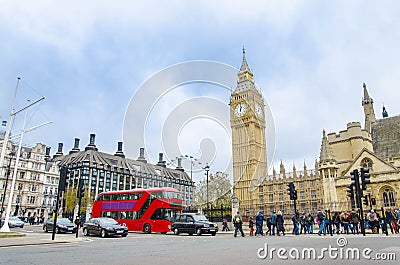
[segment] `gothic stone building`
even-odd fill
[[[315,212],[319,209],[328,209],[332,211],[339,211],[350,210],[352,206],[347,195],[347,186],[351,183],[350,172],[361,167],[369,167],[372,182],[364,193],[375,200],[374,208],[394,206],[400,207],[400,116],[388,117],[387,111],[383,107],[383,119],[377,119],[374,112],[373,103],[364,84],[364,94],[362,105],[364,109],[365,123],[362,129],[360,122],[351,122],[347,124],[347,128],[337,133],[323,133],[319,159],[310,171],[304,163],[303,170],[297,170],[293,165],[293,171],[287,173],[284,166],[281,162],[279,175],[274,169],[272,175],[267,175],[267,163],[266,150],[264,100],[254,81],[254,76],[248,65],[243,50],[243,60],[238,75],[237,86],[231,94],[230,105],[230,118],[232,133],[233,178],[233,192],[238,201],[238,205],[234,205],[234,212],[237,208],[245,215],[254,214],[261,209],[267,211],[280,210],[287,214],[292,213],[294,206],[287,193],[287,184],[293,181],[298,193],[297,208],[301,211]]]
[[[347,196],[347,188],[351,183],[351,172],[356,169],[369,168],[371,184],[367,185],[367,190],[363,193],[376,201],[376,205],[363,206],[368,210],[372,208],[379,209],[383,207],[400,207],[400,116],[388,117],[386,110],[383,107],[383,119],[378,119],[374,116],[373,99],[369,97],[367,89],[364,83],[364,95],[362,103],[365,116],[365,127],[361,128],[360,122],[351,122],[347,124],[347,129],[336,133],[326,134],[324,129],[323,133],[319,160],[315,164],[315,169],[309,171],[304,164],[304,171],[297,171],[293,166],[293,172],[287,173],[281,161],[280,174],[276,174],[275,169],[272,175],[262,178],[258,187],[258,204],[252,208],[253,212],[262,209],[269,211],[280,210],[288,214],[293,212],[293,203],[287,194],[287,183],[294,182],[295,186],[298,191],[297,209],[301,211],[314,212],[319,209],[328,209],[332,211],[343,211],[352,209],[350,200]]]

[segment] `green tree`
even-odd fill
[[[79,198],[77,198],[77,189],[74,187],[69,187],[64,194],[65,205],[64,206],[64,212],[72,213],[74,210],[79,201]],[[89,194],[87,185],[86,187],[85,185],[85,190],[84,197],[82,197],[81,204],[81,213],[86,212],[86,208],[88,205],[92,205],[93,201],[94,194],[91,194],[92,196]]]

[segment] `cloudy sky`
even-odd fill
[[[274,139],[276,147],[269,145],[269,164],[277,166],[282,158],[289,172],[294,163],[301,170],[304,160],[311,169],[318,157],[323,128],[328,132],[340,132],[351,121],[364,121],[361,104],[363,81],[374,99],[376,116],[380,118],[383,103],[391,116],[400,113],[399,95],[400,71],[400,22],[398,1],[165,1],[112,1],[6,1],[0,0],[0,118],[7,121],[18,76],[21,76],[15,110],[43,96],[47,99],[29,110],[27,128],[49,121],[54,122],[29,133],[24,137],[24,144],[31,145],[40,142],[52,147],[53,155],[59,142],[64,143],[64,154],[73,147],[74,138],[81,138],[81,150],[88,144],[90,133],[96,133],[96,144],[101,151],[115,153],[118,142],[127,137],[128,133],[123,131],[126,117],[143,132],[143,137],[124,146],[124,151],[129,157],[137,158],[139,147],[145,147],[149,161],[157,162],[159,152],[165,152],[169,160],[184,154],[192,155],[211,163],[212,171],[229,171],[230,152],[230,132],[226,125],[229,120],[229,89],[210,84],[192,83],[178,86],[154,97],[152,89],[146,90],[150,98],[155,98],[150,111],[141,109],[139,105],[126,115],[129,105],[146,82],[168,67],[187,61],[200,60],[218,62],[239,68],[242,60],[242,46],[246,47],[246,57],[273,116],[275,131]],[[191,117],[178,114],[185,103],[205,114]],[[172,141],[177,143],[180,152],[167,153],[164,146]],[[21,129],[24,114],[17,116],[13,126],[13,134]],[[188,117],[178,126],[170,125],[180,117]],[[214,99],[219,103],[212,114],[208,113]],[[199,98],[207,98],[206,103],[192,102]],[[201,180],[203,176],[199,171],[194,180]],[[137,133],[133,131],[129,136],[135,139]]]

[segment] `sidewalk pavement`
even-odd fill
[[[0,232],[0,247],[21,246],[36,245],[62,243],[68,243],[81,242],[87,240],[87,239],[81,236],[76,238],[75,234],[55,234],[55,238],[56,239],[52,240],[52,233],[45,233],[41,234],[37,233],[32,233],[10,232]]]

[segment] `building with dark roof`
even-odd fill
[[[168,187],[172,187],[179,190],[182,196],[183,206],[189,206],[192,204],[194,183],[183,169],[179,160],[177,169],[167,168],[161,152],[159,155],[159,160],[157,164],[149,164],[144,156],[144,148],[140,148],[139,156],[136,160],[124,157],[122,142],[118,142],[118,147],[115,154],[110,154],[99,151],[95,144],[95,134],[91,134],[89,143],[84,150],[80,150],[79,144],[80,140],[75,138],[74,148],[67,154],[63,155],[63,144],[59,142],[58,149],[53,158],[48,160],[49,163],[56,163],[60,167],[66,166],[68,169],[67,189],[77,187],[79,179],[83,179],[84,184],[92,199],[96,198],[99,193],[106,191],[128,190],[138,188]]]

